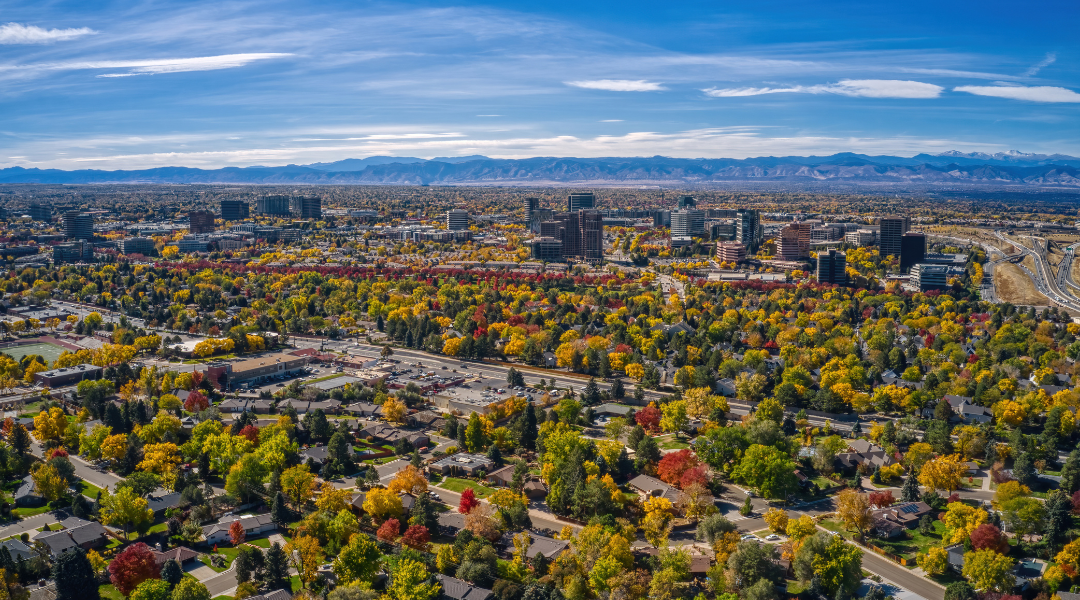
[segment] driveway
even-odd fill
[[[231,566],[230,569],[201,582],[206,586],[211,598],[223,595],[228,591],[236,588],[237,584],[235,570]]]
[[[198,560],[192,560],[189,564],[185,566],[184,571],[194,577],[199,581],[204,583],[220,574],[218,573]]]

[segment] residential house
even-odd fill
[[[344,407],[343,411],[347,413],[358,417],[371,418],[376,417],[381,415],[382,407],[375,404],[364,402],[358,402]]]
[[[70,517],[60,522],[64,529],[59,531],[41,532],[35,536],[34,541],[44,543],[48,546],[51,556],[55,558],[66,552],[76,548],[89,549],[104,546],[108,541],[106,529],[99,523],[88,521],[74,517]]]
[[[314,465],[316,469],[320,469],[329,459],[328,454],[328,447],[324,446],[316,446],[301,450],[298,455],[303,462],[311,461]]]
[[[181,494],[177,492],[167,494],[157,495],[152,494],[146,497],[148,503],[148,507],[154,511],[155,516],[160,516],[168,509],[177,507],[180,500]]]
[[[542,366],[548,368],[555,368],[557,365],[557,359],[554,353],[547,351],[542,354]]]
[[[223,413],[241,413],[246,411],[252,401],[244,398],[228,398],[217,405],[218,409]]]
[[[525,483],[523,493],[531,500],[543,500],[547,495],[547,490],[543,483],[539,481],[530,481]]]
[[[446,475],[454,475],[463,474],[470,477],[490,471],[494,461],[481,454],[458,453],[446,457],[428,466],[428,471]]]
[[[487,589],[481,588],[465,581],[441,574],[436,574],[436,578],[441,585],[441,589],[440,600],[489,600],[494,597],[492,591]]]
[[[637,492],[645,499],[652,497],[664,497],[674,504],[677,500],[679,491],[676,488],[658,479],[645,475],[638,475],[629,481],[628,485]]]
[[[403,430],[384,424],[373,424],[358,433],[361,438],[369,438],[386,443],[393,444],[402,439],[406,439],[416,448],[423,448],[431,445],[430,438],[426,434],[419,432],[412,432]]]
[[[453,538],[461,530],[465,528],[465,516],[455,511],[439,512],[438,519],[439,527],[442,533]]]
[[[890,538],[899,535],[906,529],[912,529],[916,526],[923,515],[929,514],[932,510],[930,506],[922,502],[908,502],[871,511],[871,519],[875,530],[880,537]]]
[[[14,499],[17,506],[35,507],[43,504],[45,499],[36,489],[36,485],[31,475],[22,478],[22,482],[16,490],[14,495]]]
[[[621,417],[625,418],[633,410],[632,407],[613,403],[606,403],[598,406],[594,409],[594,416]]]
[[[732,397],[736,396],[736,389],[734,380],[729,378],[724,378],[717,381],[714,387],[716,392],[725,397]]]
[[[526,551],[526,560],[530,560],[540,553],[550,560],[553,560],[569,547],[569,542],[565,540],[559,540],[536,534],[530,533],[531,542],[529,547]],[[514,547],[513,540],[514,534],[507,532],[500,540],[498,545],[503,549],[504,553],[514,553]]]
[[[850,471],[855,470],[858,466],[863,465],[872,470],[876,468],[894,464],[897,460],[882,448],[862,439],[850,440],[848,451],[837,455],[836,460],[841,470]]]
[[[249,596],[246,600],[291,600],[292,596],[288,591],[279,589],[259,595]]]
[[[234,521],[239,521],[243,527],[247,538],[276,530],[277,526],[272,520],[269,513],[264,514],[238,516],[232,515],[223,517],[216,523],[202,527],[204,540],[207,545],[216,545],[230,539],[229,530]]]
[[[14,538],[1,543],[0,546],[6,548],[14,561],[18,562],[21,558],[29,561],[34,555],[30,547],[28,546],[18,538]]]
[[[181,565],[198,557],[199,553],[189,548],[182,546],[164,551],[160,551],[152,550],[156,563],[159,567],[169,560],[174,560]]]
[[[943,396],[942,401],[947,401],[952,409],[954,414],[951,420],[970,424],[975,423],[979,424],[991,422],[993,416],[991,410],[985,407],[975,404],[972,398],[963,396],[951,395],[952,394]],[[922,413],[924,418],[933,418],[935,409],[927,407],[923,409]]]
[[[415,414],[410,417],[412,424],[417,427],[429,430],[441,431],[445,425],[445,419],[442,414],[430,411],[423,411]]]
[[[512,481],[515,468],[515,465],[508,465],[489,473],[485,476],[485,480],[490,484],[497,485],[505,487],[509,487]]]

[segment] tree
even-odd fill
[[[1008,540],[998,527],[992,524],[984,523],[975,528],[972,532],[970,538],[972,547],[978,550],[991,549],[1003,554],[1007,553],[1009,549],[1009,544]]]
[[[648,406],[635,413],[635,419],[636,423],[649,433],[653,433],[659,430],[661,418],[661,411],[651,402]]]
[[[316,507],[321,511],[331,514],[336,514],[342,510],[347,510],[350,504],[352,495],[350,491],[346,489],[339,489],[329,482],[324,482],[320,489],[320,494],[316,501]]]
[[[101,597],[98,592],[98,586],[96,572],[86,553],[80,549],[63,553],[54,560],[52,570],[52,575],[56,585],[56,600],[97,600]],[[0,580],[0,587],[6,585]]]
[[[418,551],[429,551],[431,536],[428,528],[422,525],[411,525],[402,536],[401,541],[403,545]]]
[[[192,391],[184,402],[184,409],[192,413],[197,413],[206,410],[210,404],[208,398],[204,395],[197,391]]]
[[[371,583],[380,568],[382,554],[379,550],[378,545],[363,535],[355,535],[345,547],[339,553],[333,564],[333,570],[343,584]]]
[[[974,588],[966,581],[959,581],[951,584],[946,588],[944,600],[977,600],[978,597]]]
[[[480,505],[480,502],[475,498],[475,494],[472,488],[466,488],[462,493],[460,498],[458,512],[462,514],[468,514],[476,507]]]
[[[284,471],[281,476],[281,481],[282,489],[292,502],[294,508],[299,509],[301,505],[311,499],[313,492],[314,477],[306,464],[301,464],[290,468]]]
[[[398,518],[402,513],[402,501],[398,495],[386,489],[376,488],[367,492],[363,506],[363,510],[372,517],[376,524],[381,524],[386,520],[390,518]]]
[[[993,501],[994,507],[1000,510],[1005,504],[1017,498],[1026,497],[1030,496],[1031,492],[1029,487],[1021,484],[1017,481],[1008,481],[999,485],[995,493]]]
[[[407,412],[407,405],[396,397],[389,397],[383,404],[383,415],[386,420],[392,423],[404,423],[404,418]]]
[[[659,462],[657,466],[657,473],[662,481],[678,486],[684,475],[689,471],[698,467],[701,463],[689,448],[687,448],[664,455]]]
[[[61,476],[53,465],[48,463],[38,463],[33,470],[31,474],[36,487],[37,491],[49,501],[55,501],[65,494],[68,487],[68,482]]]
[[[862,554],[858,547],[845,543],[841,537],[821,531],[805,539],[796,554],[793,566],[797,577],[803,582],[816,582],[818,587],[831,597],[841,589],[848,593],[854,592],[861,580],[861,560]]]
[[[1069,455],[1061,471],[1060,489],[1071,495],[1080,489],[1080,449],[1074,449]]]
[[[1013,473],[1013,478],[1022,485],[1028,485],[1032,483],[1036,475],[1033,463],[1030,455],[1026,452],[1019,452],[1014,460]]]
[[[120,487],[115,494],[109,494],[107,490],[103,491],[100,501],[101,505],[99,515],[103,524],[123,527],[126,536],[131,528],[139,529],[142,525],[153,520],[153,510],[149,508],[147,500],[136,495],[132,488]]]
[[[930,547],[925,554],[920,554],[916,557],[917,565],[930,575],[941,575],[949,568],[948,553],[944,548],[936,547]]]
[[[34,428],[33,433],[34,437],[44,444],[55,443],[61,439],[68,425],[67,419],[63,410],[59,408],[52,408],[47,411],[41,411],[38,416],[34,416]]]
[[[391,543],[396,541],[400,535],[401,524],[396,518],[390,518],[383,522],[377,531],[376,535],[379,540],[384,542]]]
[[[777,577],[775,559],[776,552],[774,546],[749,541],[739,543],[736,550],[728,559],[728,584],[742,591],[763,579],[771,581]]]
[[[884,508],[890,506],[895,503],[896,500],[893,496],[891,491],[886,491],[882,492],[870,492],[868,499],[870,505],[875,508]]]
[[[967,469],[956,454],[940,457],[927,461],[919,472],[918,479],[920,484],[931,490],[946,490],[950,492],[960,487],[962,478]]]
[[[786,498],[788,494],[796,488],[797,482],[794,474],[796,467],[787,454],[774,447],[755,444],[748,448],[738,466],[733,473],[734,478],[752,487],[767,498]]]
[[[178,585],[181,579],[182,579],[183,573],[179,563],[175,560],[171,559],[163,562],[161,569],[161,578],[172,586]]]
[[[764,520],[771,530],[776,533],[785,533],[787,529],[789,518],[787,512],[781,509],[771,508],[764,514]]]
[[[427,480],[417,468],[410,464],[398,472],[388,486],[390,492],[399,493],[403,492],[412,494],[414,496],[419,496],[427,492]]]
[[[951,502],[947,508],[943,520],[947,528],[946,532],[943,537],[943,541],[948,544],[962,543],[966,539],[968,539],[976,528],[987,521],[988,515],[985,510],[972,507],[962,502]]]
[[[299,577],[305,588],[319,576],[318,569],[323,560],[323,552],[316,537],[305,535],[299,535],[286,545],[285,552],[290,557],[289,562],[296,570]]]
[[[158,475],[167,489],[175,489],[176,470],[181,461],[177,446],[173,443],[147,444],[144,448],[144,460],[137,465],[139,469]]]
[[[229,533],[230,539],[234,546],[238,546],[244,543],[246,539],[246,533],[243,526],[239,520],[232,522],[229,528]]]
[[[867,496],[850,489],[844,489],[837,498],[837,514],[848,529],[855,529],[859,534],[860,538],[864,537],[866,531],[871,525],[870,505]]]
[[[689,417],[687,413],[687,402],[684,400],[677,400],[664,404],[661,408],[662,416],[660,422],[660,426],[664,431],[674,433],[679,436],[689,423]]]
[[[290,590],[288,557],[284,549],[275,541],[266,553],[265,566],[265,579],[266,585],[269,590],[275,590],[279,589]]]
[[[139,584],[130,596],[130,600],[169,600],[171,588],[168,582],[158,579],[150,579]]]
[[[1007,592],[1012,590],[1015,580],[1012,569],[1015,562],[993,550],[977,550],[965,554],[962,574],[971,584],[975,589],[987,592]]]
[[[111,582],[118,591],[127,596],[142,582],[151,579],[157,579],[160,575],[160,570],[157,564],[153,553],[146,544],[139,542],[124,549],[109,565],[108,569]]]
[[[211,596],[206,586],[202,583],[190,577],[184,578],[176,586],[172,592],[171,600],[210,600]]]
[[[920,496],[917,477],[913,471],[906,479],[901,490],[901,501],[906,502],[917,502]]]
[[[437,583],[427,583],[430,575],[423,563],[407,558],[399,558],[390,573],[390,581],[386,589],[386,595],[392,600],[434,600],[440,594],[441,586]]]
[[[275,495],[272,503],[270,512],[272,521],[280,527],[284,527],[291,519],[291,514],[285,505],[284,495],[279,490]]]

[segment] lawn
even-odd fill
[[[144,535],[150,535],[158,533],[166,532],[168,530],[168,526],[167,522],[161,522],[153,525],[148,529]]]
[[[97,487],[84,480],[81,480],[81,487],[80,491],[83,495],[96,500],[98,494],[101,490]]]
[[[472,488],[477,498],[485,498],[493,493],[495,490],[470,480],[448,477],[440,485],[442,488],[459,493],[461,493],[467,488]]]
[[[99,594],[102,600],[126,600],[124,596],[111,584],[107,584],[99,586]]]
[[[51,510],[47,504],[37,507],[19,507],[13,510],[12,509],[12,514],[18,518],[22,519],[48,512]]]
[[[333,373],[335,374],[328,375],[304,382],[303,385],[305,386],[340,377],[347,376],[343,373]]]
[[[898,555],[911,561],[919,554],[925,554],[930,547],[942,545],[942,537],[946,530],[945,523],[934,519],[933,524],[933,532],[929,535],[923,535],[916,529],[906,531],[903,536],[898,536],[892,539],[873,539],[874,544],[893,554]],[[908,564],[910,569],[914,564]]]
[[[248,540],[247,543],[257,546],[264,549],[268,549],[272,546],[268,538],[258,538],[260,539]]]
[[[226,556],[226,563],[224,568],[220,568],[212,566],[208,554],[204,554],[199,557],[199,560],[207,566],[209,566],[215,571],[220,573],[226,571],[238,554],[238,549],[230,547],[225,548],[219,547],[217,552]]]
[[[690,447],[689,442],[676,437],[674,434],[656,437],[655,439],[660,449],[665,450],[678,450],[688,448]]]
[[[374,465],[382,465],[391,462],[401,457],[395,456],[391,456],[375,459],[369,459],[362,461],[363,464]]]
[[[962,486],[975,489],[980,489],[982,486],[982,478],[972,478],[970,482],[966,479],[962,480]]]

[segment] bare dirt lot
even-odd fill
[[[1046,306],[1050,304],[1048,299],[1036,290],[1034,284],[1020,268],[1010,263],[1003,263],[994,267],[994,278],[996,295],[1000,300],[1010,302],[1017,305],[1023,305]]]

